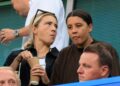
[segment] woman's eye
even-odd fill
[[[56,24],[54,25],[57,30],[58,26],[58,25]]]
[[[67,26],[68,29],[71,29],[73,27],[71,26]]]
[[[53,23],[51,22],[47,22],[48,25],[51,25]]]
[[[76,27],[78,28],[83,26],[81,24],[77,24]]]

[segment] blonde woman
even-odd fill
[[[39,85],[42,86],[49,84],[49,79],[51,75],[52,69],[52,67],[57,56],[58,52],[59,51],[55,48],[50,49],[50,45],[53,43],[56,36],[57,21],[57,20],[56,16],[52,13],[46,12],[42,12],[44,13],[36,14],[36,15],[31,22],[31,33],[32,39],[31,39],[26,43],[25,48],[27,49],[23,50],[16,51],[10,54],[5,64],[6,65],[11,65],[15,70],[17,69],[20,62],[21,62],[21,66],[19,72],[20,70],[20,77],[22,86],[27,86],[29,85],[30,77],[30,71],[32,71],[32,74],[41,77],[43,77],[45,81],[44,81],[41,79],[40,78]],[[27,61],[30,58],[36,58],[34,57],[38,57],[42,62],[45,66],[45,68],[43,68],[39,65],[36,65],[34,68],[30,69],[30,67]],[[13,58],[16,57],[12,63],[12,60],[9,58]]]

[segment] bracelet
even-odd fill
[[[19,29],[13,31],[15,32],[13,33],[16,38],[19,37]]]

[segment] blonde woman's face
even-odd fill
[[[56,36],[57,31],[56,33],[57,30],[57,21],[53,16],[49,15],[44,17],[43,17],[41,21],[39,23],[37,29],[36,27],[37,30],[36,35],[39,40],[40,41],[41,41],[46,44],[49,45],[51,45],[53,42]]]

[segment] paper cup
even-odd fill
[[[32,68],[36,65],[39,64],[39,59],[35,57],[34,58],[30,58],[27,60],[31,68]],[[30,85],[38,85],[39,83],[40,78],[37,76],[32,76],[30,73]]]

